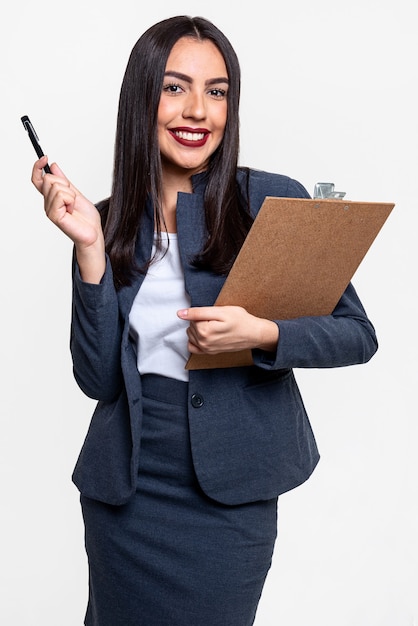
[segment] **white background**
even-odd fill
[[[323,458],[310,481],[280,499],[279,539],[256,621],[257,626],[410,626],[418,624],[418,414],[416,401],[417,253],[416,188],[418,173],[417,23],[414,0],[305,0],[241,3],[186,1],[75,0],[51,3],[16,0],[2,13],[0,29],[1,95],[1,401],[0,474],[1,480],[0,623],[6,626],[81,626],[87,597],[87,573],[78,493],[69,479],[89,423],[94,403],[81,395],[72,378],[69,347],[71,243],[44,217],[42,200],[29,181],[35,155],[19,118],[29,114],[51,161],[56,160],[75,184],[94,202],[109,194],[118,93],[128,56],[139,35],[154,22],[175,14],[202,15],[212,20],[227,34],[239,55],[243,73],[241,164],[291,175],[311,191],[317,181],[331,181],[352,200],[391,201],[397,204],[355,276],[353,281],[377,330],[381,348],[368,365],[336,370],[296,371]]]

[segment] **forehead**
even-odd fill
[[[206,75],[214,77],[228,77],[225,61],[220,51],[212,41],[208,40],[199,40],[188,37],[183,37],[175,43],[168,57],[166,67],[166,71],[175,71],[184,73],[190,76],[203,73]]]

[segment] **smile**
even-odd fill
[[[169,132],[176,141],[182,145],[189,147],[200,147],[204,145],[209,137],[211,133],[202,131],[197,132],[182,130],[170,130]]]
[[[205,133],[198,133],[179,131],[174,131],[174,132],[177,138],[184,139],[191,141],[199,141],[203,139],[205,135],[203,134]]]

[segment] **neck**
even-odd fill
[[[179,192],[192,193],[192,185],[190,173],[183,170],[180,173],[169,168],[163,168],[163,189],[162,206],[164,221],[165,223],[161,225],[162,229],[172,233],[177,232],[176,223],[176,216],[177,196]]]

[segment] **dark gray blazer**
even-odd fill
[[[368,362],[378,347],[375,332],[351,283],[331,315],[276,321],[281,331],[277,354],[253,350],[254,365],[249,367],[190,371],[188,414],[194,464],[199,483],[206,494],[226,505],[272,498],[299,485],[309,477],[319,460],[317,445],[291,368],[328,368]],[[129,336],[128,315],[143,278],[139,275],[133,285],[116,292],[113,285],[112,271],[109,262],[100,286],[82,283],[76,263],[74,269],[71,344],[75,378],[83,392],[98,401],[88,432],[73,474],[74,483],[85,496],[112,504],[126,503],[136,489],[142,412],[141,381],[137,370],[135,351]],[[205,234],[203,208],[204,174],[193,178],[194,194],[179,193],[177,209],[177,230],[186,288],[193,306],[213,305],[225,278],[194,268],[189,262],[201,249]],[[248,182],[244,171],[238,172],[238,183],[248,186],[251,209],[256,214],[266,196],[308,197],[306,190],[296,181],[283,176],[251,170]],[[154,227],[152,210],[149,206],[148,215],[138,236],[137,257],[140,263],[148,259],[151,251]]]

